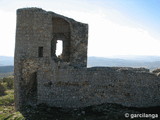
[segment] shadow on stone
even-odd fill
[[[125,107],[120,105],[114,104],[104,104],[92,106],[87,107],[83,108],[72,109],[68,108],[64,108],[50,107],[44,104],[41,104],[36,107],[26,106],[25,109],[22,110],[22,113],[26,120],[127,120],[131,118],[125,118],[125,114],[127,113],[131,115],[132,114],[143,114],[141,113],[150,114],[160,114],[160,107],[142,108],[133,108]],[[150,117],[148,118],[135,118],[133,119],[140,120],[147,120],[154,119]]]

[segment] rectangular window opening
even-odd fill
[[[38,57],[43,57],[43,47],[39,47],[38,50]]]

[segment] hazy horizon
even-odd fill
[[[110,56],[106,57],[92,56],[87,56],[87,58],[95,58],[93,57],[97,58],[112,59],[117,59],[132,60],[146,60],[144,59],[148,60],[149,59],[153,61],[160,61],[160,56],[155,56],[141,55],[118,55],[116,56]],[[7,58],[14,58],[14,56],[6,56],[0,55],[1,58],[4,58],[2,57]],[[154,58],[156,59],[153,59]]]
[[[87,67],[124,67],[141,68],[141,67],[146,68],[152,70],[159,68],[160,64],[160,56],[156,57],[157,56],[141,56],[135,57],[135,56],[130,57],[126,58],[128,57],[112,58],[107,58],[101,57],[89,56],[87,59]],[[14,58],[12,57],[8,57],[0,56],[0,66],[14,66]]]

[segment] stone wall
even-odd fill
[[[84,107],[92,105],[96,105],[104,103],[115,103],[130,107],[139,107],[160,106],[160,85],[159,70],[152,73],[149,72],[149,70],[142,68],[121,68],[115,67],[111,68],[107,67],[93,68],[86,68],[87,62],[88,27],[88,25],[83,23],[78,22],[74,20],[52,12],[48,12],[38,8],[25,8],[17,10],[17,24],[16,35],[15,58],[15,66],[14,70],[15,76],[15,101],[17,110],[19,110],[26,105],[34,106],[38,104],[44,103],[50,106],[75,108],[78,107]],[[56,47],[56,43],[59,39],[63,41],[63,54],[59,57],[55,55]]]
[[[151,73],[146,69],[121,68],[109,68],[97,68],[75,69],[58,69],[53,72],[47,71],[49,72],[39,72],[38,79],[39,79],[38,86],[39,91],[38,96],[38,103],[46,103],[51,106],[62,107],[84,107],[92,105],[96,105],[104,103],[115,103],[130,107],[143,107],[160,106],[160,93],[159,95],[160,87],[160,77],[156,76],[155,74]]]

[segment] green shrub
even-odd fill
[[[12,77],[5,77],[4,79],[3,77],[3,82],[6,83],[7,89],[13,89],[14,78]]]
[[[0,107],[2,105],[7,106],[8,105],[12,105],[14,102],[14,91],[12,90],[6,90],[5,94],[6,93],[7,94],[1,97],[0,98]],[[1,119],[0,118],[0,120],[1,120]]]
[[[0,83],[0,96],[6,95],[5,94],[5,88],[3,84],[2,83],[1,81]]]

